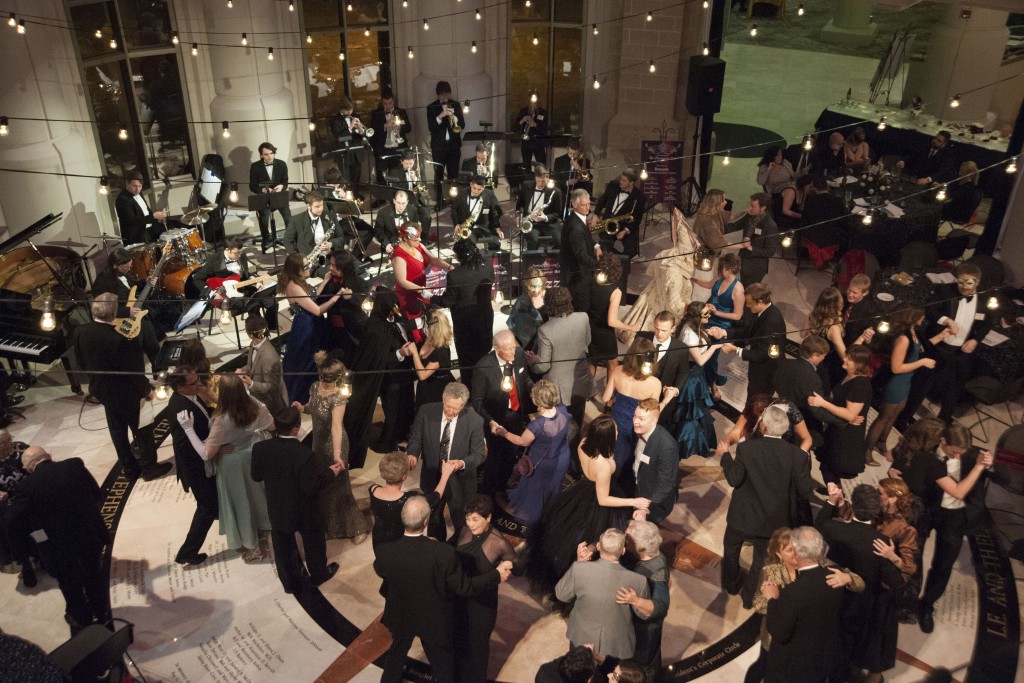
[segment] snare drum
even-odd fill
[[[129,245],[126,249],[132,254],[132,264],[130,272],[134,275],[136,280],[143,280],[147,279],[155,267],[159,259],[160,250],[157,244],[151,243],[149,244],[137,244]]]

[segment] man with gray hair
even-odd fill
[[[600,245],[595,243],[589,226],[596,218],[590,219],[591,197],[585,189],[575,189],[570,196],[571,207],[562,230],[559,257],[562,280],[572,294],[574,311],[589,311],[589,300],[590,282],[602,253]]]
[[[151,430],[139,430],[140,403],[153,390],[146,378],[143,353],[139,340],[124,337],[115,328],[113,323],[118,307],[117,295],[111,292],[96,295],[90,306],[94,321],[76,328],[73,344],[75,354],[79,364],[88,375],[89,393],[103,405],[109,432],[125,478],[134,479],[141,475],[147,481],[163,476],[172,468],[170,463],[157,464],[155,444]],[[140,447],[140,462],[136,460],[129,438],[129,429]]]
[[[467,577],[462,570],[452,546],[427,538],[425,534],[431,513],[428,500],[422,496],[411,496],[402,507],[401,517],[405,533],[400,539],[377,545],[374,569],[383,580],[380,592],[385,598],[385,606],[381,621],[391,632],[393,643],[386,656],[381,683],[397,683],[402,680],[405,658],[415,637],[419,637],[433,670],[434,681],[454,681],[454,640],[455,634],[452,597],[478,595],[508,579],[512,565],[508,560],[500,563],[496,569],[473,577]]]
[[[791,542],[797,558],[797,577],[783,589],[771,583],[764,583],[762,590],[768,601],[766,624],[772,639],[765,680],[770,683],[787,683],[796,681],[817,682],[847,680],[846,672],[836,671],[842,660],[842,646],[839,628],[840,612],[846,592],[833,589],[826,580],[830,572],[821,565],[828,548],[820,533],[811,527],[799,527],[791,531]]]
[[[804,451],[780,438],[791,426],[786,413],[780,406],[770,405],[763,413],[760,420],[760,433],[738,445],[735,457],[725,450],[721,464],[727,482],[734,488],[728,510],[721,569],[722,587],[733,596],[741,592],[744,607],[750,610],[771,535],[778,528],[790,525],[790,496],[794,490],[808,500],[817,486],[810,475],[808,459]],[[753,559],[745,581],[741,575],[739,564],[740,551],[745,542],[753,543]]]
[[[617,596],[622,589],[634,591],[638,599],[647,600],[649,596],[647,581],[644,577],[621,566],[620,560],[625,548],[625,534],[617,529],[611,528],[603,532],[596,546],[600,559],[590,562],[591,551],[583,541],[577,549],[577,560],[559,581],[555,589],[557,599],[566,603],[575,601],[569,619],[567,634],[572,646],[592,643],[596,654],[624,659],[633,657],[636,643],[633,614],[643,620],[649,617],[638,606],[617,602]]]
[[[527,360],[525,353],[510,330],[504,329],[493,336],[493,351],[482,357],[474,367],[472,375],[471,400],[473,407],[484,421],[487,431],[488,457],[483,466],[482,492],[492,494],[505,489],[515,461],[516,447],[504,438],[495,434],[496,428],[501,427],[514,434],[521,434],[533,408],[530,397],[533,381],[526,370]]]
[[[477,493],[477,469],[485,460],[484,421],[478,414],[467,406],[470,394],[464,383],[452,382],[445,386],[441,402],[423,405],[416,414],[407,448],[411,468],[415,468],[421,456],[424,462],[419,481],[422,491],[433,491],[440,482],[442,465],[450,460],[458,465],[443,493],[441,501],[431,516],[428,532],[431,537],[443,541],[447,538],[443,509],[447,504],[457,538],[465,523],[464,502]]]

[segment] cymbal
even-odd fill
[[[199,206],[197,210],[205,214],[212,213],[218,206],[214,204],[209,204],[200,207]]]
[[[203,211],[204,207],[201,207],[194,210],[184,213],[180,219],[181,223],[192,226],[204,224],[208,219],[208,214]]]

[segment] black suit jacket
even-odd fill
[[[293,216],[286,228],[283,240],[286,251],[300,253],[306,256],[313,250],[316,245],[315,237],[312,225],[312,221],[308,210]],[[330,243],[333,249],[340,249],[344,247],[345,240],[334,218],[326,210],[319,216],[326,235],[331,234]]]
[[[395,637],[418,636],[424,640],[442,643],[450,647],[454,635],[453,596],[473,596],[495,587],[501,581],[495,569],[471,578],[463,573],[452,546],[423,536],[403,536],[397,540],[377,546],[374,570],[384,580],[380,591],[386,600],[382,621]]]
[[[374,224],[374,238],[383,246],[396,244],[398,240],[398,228],[395,219],[395,209],[394,205],[389,203],[378,211]],[[413,206],[407,206],[406,215],[406,219],[402,221],[403,223],[416,220]]]
[[[663,359],[657,363],[655,375],[662,383],[663,387],[675,387],[681,391],[686,380],[690,366],[690,355],[688,350],[677,337],[673,336],[669,338],[669,347]],[[637,333],[637,337],[649,339],[654,343],[654,333],[649,331],[642,331]],[[671,406],[662,412],[671,412]]]
[[[650,436],[641,453],[647,460],[641,457],[636,476],[637,494],[652,501],[649,509],[648,520],[656,524],[663,520],[671,511],[677,499],[679,474],[679,450],[678,443],[667,430],[659,425]]]
[[[543,210],[549,225],[560,223],[564,206],[562,192],[556,187],[549,189],[545,187],[542,191],[543,197],[540,206]],[[535,183],[531,181],[525,181],[521,185],[516,204],[516,209],[522,213],[523,218],[528,218],[529,210],[535,190]]]
[[[493,268],[490,263],[485,262],[482,266],[472,267],[461,264],[448,271],[446,289],[442,294],[431,296],[431,303],[454,311],[468,307],[476,307],[480,309],[479,315],[493,319],[493,312],[490,301],[492,283],[494,276]]]
[[[588,194],[593,194],[593,181],[583,182],[579,180],[570,188],[567,183],[571,175],[572,165],[567,153],[556,158],[555,159],[552,166],[552,177],[563,194],[565,196],[575,189],[583,189],[587,190]],[[584,157],[581,162],[581,166],[585,169],[590,169],[590,160]]]
[[[769,683],[792,683],[796,682],[819,683],[827,680],[834,672],[837,662],[843,659],[840,631],[840,615],[845,591],[831,588],[825,581],[829,573],[824,567],[816,566],[798,572],[796,580],[781,590],[779,599],[768,601],[766,622],[772,641],[765,680]]]
[[[721,465],[727,481],[734,489],[727,513],[727,526],[749,535],[769,538],[776,529],[790,524],[790,496],[793,489],[805,499],[810,499],[816,485],[810,475],[806,454],[797,447],[779,438],[761,437],[739,443],[735,456],[730,453],[723,455]]]
[[[460,504],[476,492],[476,470],[485,460],[484,420],[472,408],[465,408],[460,414],[451,438],[449,458],[453,460],[463,460],[466,466],[450,478],[448,485],[451,499]],[[440,402],[422,406],[417,412],[406,450],[409,455],[423,458],[420,486],[423,491],[433,491],[440,479],[440,442],[442,430],[443,406]]]
[[[192,273],[193,283],[199,292],[206,292],[208,288],[206,282],[209,278],[225,278],[235,273],[227,268],[228,262],[222,251],[218,251],[207,258],[203,265]],[[243,253],[239,256],[240,276],[241,280],[249,279],[251,275],[247,255]]]
[[[498,228],[501,211],[493,191],[485,187],[480,196],[483,202],[479,215],[472,227],[485,228],[495,232]],[[451,209],[453,224],[457,226],[467,220],[471,215],[469,192],[463,192],[454,202]]]
[[[566,220],[562,233],[561,247],[559,257],[561,268],[561,276],[564,281],[570,284],[590,278],[597,263],[594,248],[595,243],[592,234],[586,224],[570,208],[570,214]]]
[[[93,298],[103,293],[114,293],[118,299],[118,317],[126,317],[130,313],[127,304],[130,293],[130,287],[135,286],[137,295],[144,285],[144,281],[138,281],[130,270],[125,276],[129,283],[127,288],[109,267],[99,272],[93,282],[92,291]]]
[[[375,131],[375,135],[369,139],[375,155],[379,157],[390,154],[395,154],[399,150],[408,148],[408,141],[412,128],[410,119],[404,109],[395,106],[393,111],[403,122],[399,128],[400,134],[405,141],[395,148],[386,148],[385,143],[387,138],[385,125],[388,117],[381,106],[371,112],[371,126]]]
[[[544,108],[536,107],[532,114],[536,125],[527,129],[528,139],[526,142],[531,143],[536,142],[543,143],[548,134],[548,113]],[[531,114],[531,109],[528,107],[523,107],[518,112],[512,122],[511,130],[519,133],[521,138],[524,126],[520,121],[526,116]]]
[[[834,518],[837,509],[829,503],[824,503],[815,517],[814,524],[829,545],[828,557],[837,564],[859,575],[864,580],[867,593],[877,594],[884,588],[890,589],[900,587],[904,581],[901,573],[891,561],[874,554],[874,542],[877,538],[887,542],[891,539],[876,530],[873,524],[867,524],[855,521],[848,522]]]
[[[867,329],[873,326],[876,321],[872,318],[876,313],[873,296],[867,295],[859,302],[851,306],[844,301],[844,317],[849,307],[849,315],[843,329],[843,341],[847,348]]]
[[[482,357],[474,367],[472,374],[471,401],[473,407],[487,425],[493,420],[506,427],[515,420],[516,413],[510,408],[510,394],[501,389],[502,369],[496,354],[492,351]],[[526,369],[526,357],[522,348],[516,347],[513,363],[513,374],[519,401],[518,417],[522,420],[530,413],[530,392],[534,383]]]
[[[209,416],[212,416],[213,410],[207,406],[206,415],[188,398],[174,391],[169,399],[167,408],[172,438],[176,475],[186,493],[196,487],[211,486],[215,489],[215,479],[206,477],[204,461],[196,450],[175,417],[180,411],[187,411],[193,416],[195,434],[204,442],[210,432]]]
[[[286,190],[288,184],[288,170],[286,162],[276,158],[273,163],[272,175],[269,178],[265,169],[265,165],[262,159],[250,165],[249,184],[249,188],[252,193],[257,194],[262,192],[262,188],[283,185]]]
[[[115,201],[115,212],[119,223],[122,240],[125,245],[152,242],[164,230],[164,226],[153,218],[151,208],[148,214],[144,212],[131,193],[123,189],[118,195]]]
[[[334,479],[334,473],[327,467],[318,467],[312,450],[297,439],[275,436],[274,438],[256,443],[252,449],[251,476],[254,481],[264,482],[269,516],[273,531],[281,533],[295,532],[317,527],[316,493]]]
[[[784,358],[778,362],[773,382],[779,397],[784,399],[795,405],[804,417],[815,446],[820,446],[823,441],[824,422],[833,422],[831,414],[819,407],[813,408],[809,406],[807,399],[815,392],[824,397],[826,392],[817,369],[805,358]]]
[[[936,293],[937,302],[928,307],[928,316],[930,324],[928,337],[934,336],[943,329],[938,322],[942,317],[948,317],[951,321],[955,319],[961,297],[956,285],[947,284],[939,287]],[[975,293],[974,297],[977,302],[975,314],[967,340],[975,340],[979,345],[991,329],[992,323],[986,307],[984,298]],[[944,346],[944,341],[939,343]]]
[[[918,178],[930,177],[933,182],[944,183],[951,182],[956,179],[957,170],[956,153],[953,143],[947,143],[947,145],[930,156],[931,148],[916,156],[911,158],[907,164],[908,170]]]
[[[144,355],[138,339],[130,339],[123,337],[108,323],[94,321],[77,327],[73,344],[79,364],[88,374],[89,392],[103,404],[113,404],[120,401],[139,401],[150,393],[151,387],[145,376]],[[136,374],[107,374],[112,372],[130,372]]]
[[[469,179],[476,175],[478,170],[475,154],[472,158],[464,159],[461,163],[459,171],[460,180],[462,184],[468,183]],[[497,176],[490,173],[489,164],[487,162],[483,175],[488,184],[497,184]],[[496,174],[498,170],[496,165],[495,170]]]
[[[406,191],[408,196],[408,205],[407,210],[410,214],[410,220],[423,220],[423,215],[418,216],[415,207],[426,208],[425,201],[422,197],[414,192],[416,182],[425,183],[421,174],[417,174],[419,181],[409,181],[406,177],[404,169],[400,167],[384,175],[388,186]],[[427,211],[427,218],[429,221],[429,211]]]
[[[631,213],[633,218],[631,222],[620,224],[619,228],[625,228],[634,233],[638,232],[640,224],[644,211],[644,196],[640,185],[636,184],[618,210],[613,212],[615,202],[620,192],[619,181],[615,179],[607,184],[603,193],[598,200],[594,210],[602,220],[615,216],[620,216]]]
[[[748,327],[737,326],[729,330],[729,337],[738,339],[740,344],[745,343],[741,358],[748,362],[748,397],[758,393],[773,393],[773,382],[776,366],[784,351],[786,328],[784,319],[780,310],[773,304],[757,316],[753,316]],[[779,358],[772,358],[769,353],[772,344],[778,345]]]
[[[443,117],[439,123],[437,117],[442,113],[442,105],[438,99],[427,106],[426,115],[431,138],[430,144],[432,150],[450,147],[460,148],[462,143],[461,135],[452,130],[451,117]],[[450,98],[447,104],[452,108],[460,127],[465,129],[466,124],[460,103]],[[446,141],[446,131],[448,136]]]
[[[778,246],[777,236],[778,228],[770,212],[766,212],[757,223],[749,214],[745,214],[731,224],[731,229],[741,229],[744,237],[750,240],[752,249],[740,248],[739,253],[741,260],[741,280],[746,284],[762,281],[769,269],[769,260],[774,254]]]

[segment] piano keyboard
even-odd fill
[[[6,334],[0,336],[0,354],[11,354],[17,357],[29,356],[35,358],[41,357],[49,349],[52,344],[53,339],[44,337],[35,337],[23,334]]]

